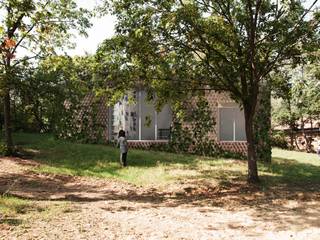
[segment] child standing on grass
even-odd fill
[[[119,145],[120,149],[120,164],[124,167],[128,166],[127,165],[127,159],[128,145],[127,140],[125,136],[125,131],[120,129],[118,137],[117,148]]]

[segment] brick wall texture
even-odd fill
[[[84,98],[82,103],[83,107],[78,116],[79,117],[80,117],[87,112],[94,118],[96,119],[95,124],[96,125],[91,124],[92,128],[96,128],[103,129],[102,133],[102,137],[107,143],[109,140],[109,131],[112,131],[109,126],[109,107],[107,106],[106,99],[101,97],[98,101],[96,98],[93,94],[89,94]],[[93,138],[95,137],[93,133]],[[94,129],[91,131],[94,132]]]
[[[205,95],[210,107],[213,117],[216,121],[215,129],[214,132],[210,133],[209,134],[210,137],[217,142],[220,147],[224,150],[237,153],[244,155],[248,154],[247,153],[247,143],[242,141],[229,142],[225,142],[219,141],[218,135],[219,131],[219,121],[218,123],[219,115],[219,103],[220,105],[227,104],[233,104],[234,102],[230,97],[228,93],[224,92],[220,93],[212,91],[206,91]]]
[[[222,142],[218,140],[219,125],[218,120],[219,116],[219,109],[218,111],[219,104],[223,104],[234,103],[231,99],[228,94],[223,92],[219,93],[212,91],[207,90],[205,93],[206,98],[208,101],[210,108],[212,112],[212,117],[217,121],[214,132],[208,133],[211,138],[217,142],[220,147],[224,150],[232,152],[239,153],[245,156],[247,151],[247,146],[246,142]],[[109,131],[112,131],[112,129],[108,129],[112,126],[109,123],[109,119],[111,119],[109,115],[110,111],[106,104],[105,99],[101,99],[98,103],[98,112],[97,118],[99,123],[103,127],[104,131],[103,132],[103,136],[106,141],[109,141],[109,137],[110,135]],[[167,144],[162,141],[133,141],[129,143],[130,147],[135,148],[150,148],[151,145],[160,144]],[[89,95],[84,99],[85,107],[90,107],[90,105],[94,104],[94,97],[91,95]]]

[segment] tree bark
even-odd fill
[[[253,116],[254,115],[249,106],[249,108],[245,106],[244,105],[245,117],[245,127],[247,140],[248,152],[248,177],[247,179],[248,183],[259,183],[260,181],[258,175],[257,163],[256,148],[254,135]]]
[[[12,136],[11,114],[10,105],[10,94],[9,90],[5,90],[4,97],[3,95],[4,113],[4,126],[5,138],[5,142],[7,149],[7,155],[13,155],[14,151],[13,141]]]
[[[260,92],[258,95],[258,99],[256,108],[256,112],[254,119],[254,132],[256,147],[257,160],[261,162],[267,163],[271,163],[271,157],[272,153],[271,144],[271,89],[268,82],[263,82],[260,88]]]

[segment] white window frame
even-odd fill
[[[225,103],[221,104],[221,102],[218,106],[218,115],[217,117],[218,123],[217,127],[218,137],[219,142],[248,142],[245,140],[236,140],[236,119],[233,120],[233,140],[221,140],[221,134],[220,130],[221,120],[220,118],[221,114],[221,110],[224,109],[240,109],[239,105],[238,105],[235,103]]]

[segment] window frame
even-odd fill
[[[224,109],[237,109],[241,110],[239,106],[235,103],[225,103],[223,104],[219,104],[217,108],[218,108],[217,120],[218,120],[217,130],[218,134],[217,138],[219,142],[233,143],[236,142],[247,142],[247,140],[236,140],[236,122],[234,117],[233,126],[233,140],[221,140],[221,120],[221,110]],[[245,132],[245,129],[244,130]]]

